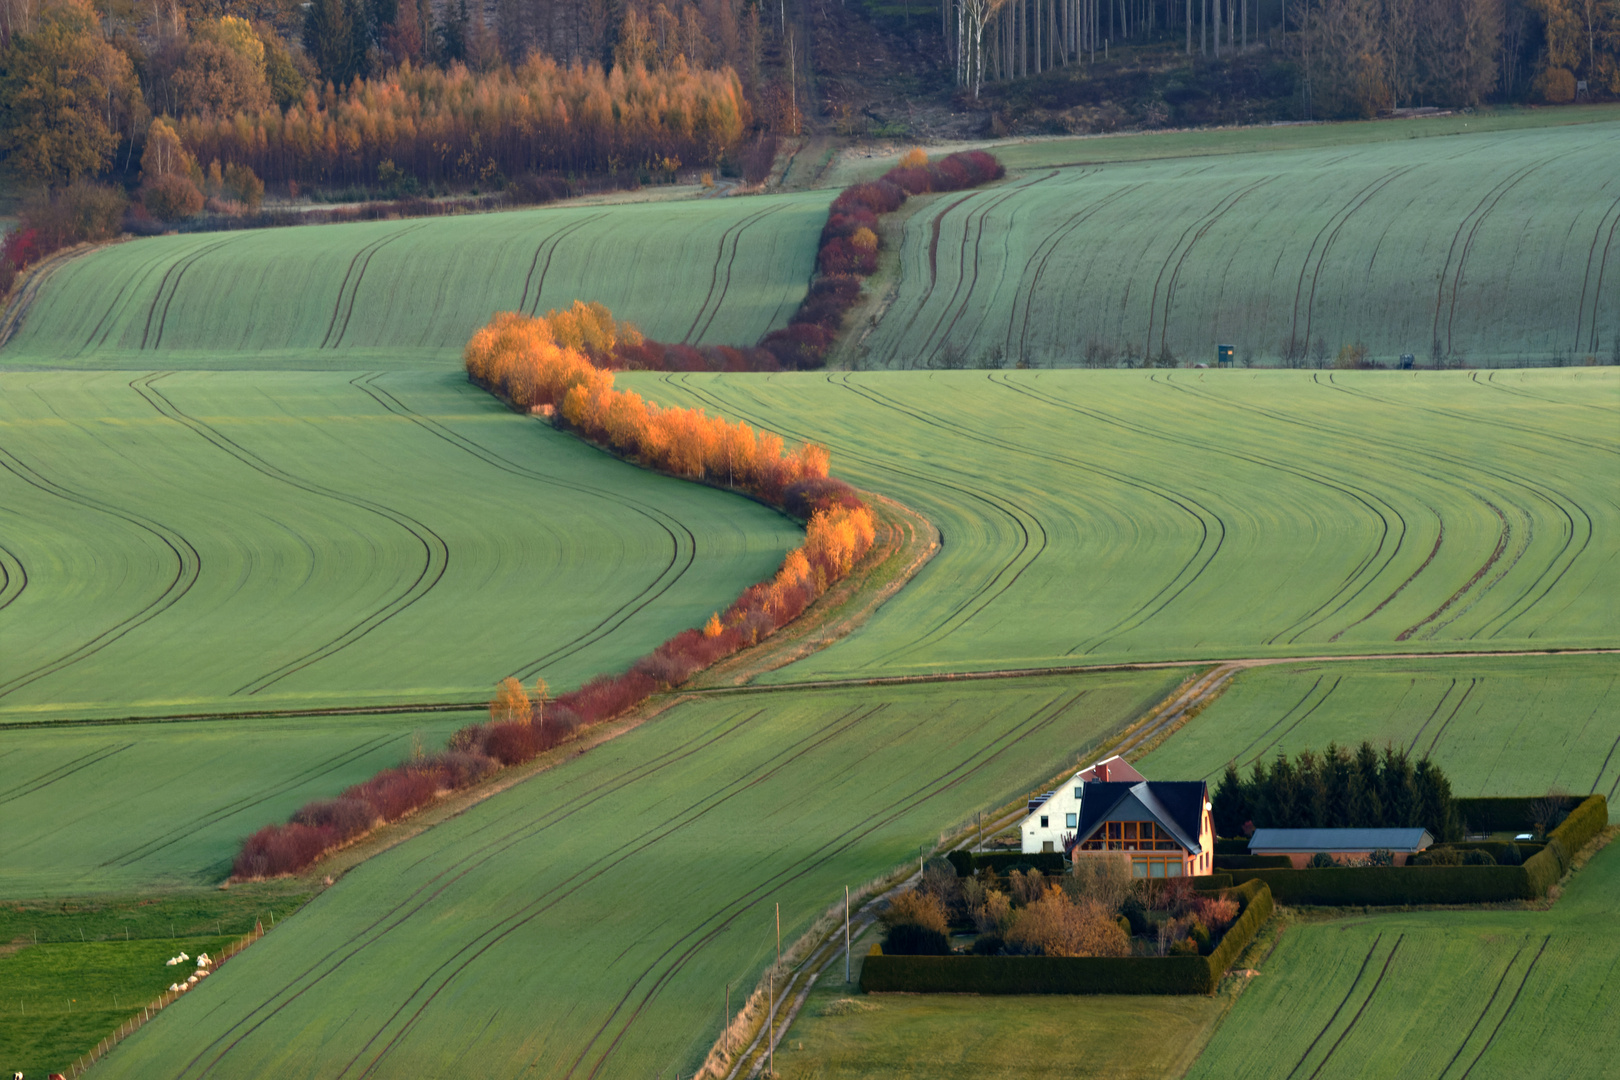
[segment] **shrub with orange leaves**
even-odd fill
[[[914,147],[901,157],[899,168],[919,168],[926,167],[928,160],[927,152],[920,147]]]

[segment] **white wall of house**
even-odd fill
[[[1077,830],[1084,783],[1088,781],[1139,782],[1146,779],[1122,758],[1116,755],[1079,771],[1064,785],[1055,791],[1049,799],[1029,815],[1021,824],[1021,852],[1027,854],[1046,852],[1062,852],[1065,838],[1073,836]]]

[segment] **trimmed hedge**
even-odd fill
[[[1458,798],[1454,800],[1454,805],[1470,831],[1481,832],[1530,831],[1530,817],[1532,804],[1538,801],[1538,797],[1483,797],[1479,798]]]
[[[981,871],[992,867],[999,875],[1004,875],[1013,868],[1027,866],[1041,870],[1043,874],[1058,874],[1065,870],[1065,856],[1061,853],[971,853],[973,870]],[[953,857],[951,862],[958,867],[958,874],[964,876],[957,859]]]
[[[1216,854],[1214,861],[1216,870],[1283,869],[1292,868],[1292,861],[1288,855],[1226,855]]]
[[[1540,898],[1569,870],[1574,855],[1609,823],[1606,798],[1596,794],[1581,802],[1549,837],[1544,849],[1526,858],[1522,866],[1423,866],[1277,870],[1237,870],[1233,876],[1240,880],[1266,882],[1277,902],[1329,906],[1390,906],[1432,904],[1466,904]]]
[[[1213,994],[1228,966],[1252,940],[1273,909],[1270,893],[1262,883],[1252,882],[1234,890],[1244,905],[1242,913],[1211,955],[1182,957],[1119,957],[890,956],[873,951],[864,962],[860,984],[863,992],[1022,994]]]

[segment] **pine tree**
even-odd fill
[[[1249,792],[1234,763],[1229,761],[1212,797],[1212,811],[1215,829],[1218,836],[1234,837],[1241,836],[1244,824],[1252,819],[1250,808]]]

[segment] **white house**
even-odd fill
[[[1064,851],[1064,841],[1075,834],[1079,823],[1083,786],[1088,781],[1140,783],[1146,779],[1121,757],[1116,755],[1077,772],[1064,787],[1031,800],[1028,815],[1021,824],[1021,851],[1026,854]]]

